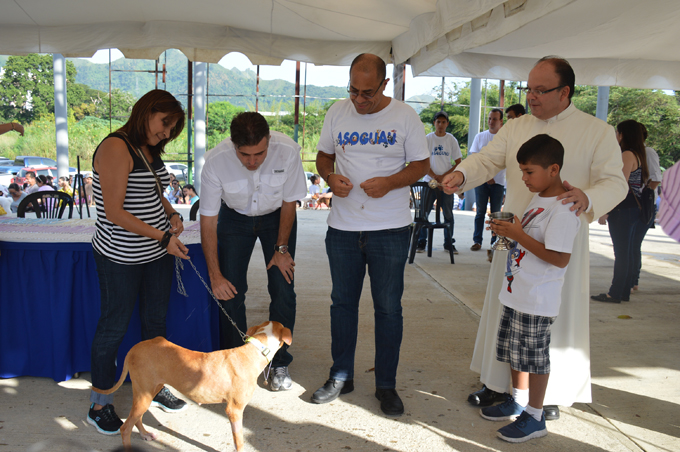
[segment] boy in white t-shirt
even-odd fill
[[[496,358],[500,361],[510,363],[513,388],[512,397],[502,404],[480,409],[482,418],[494,421],[515,420],[498,431],[499,438],[512,442],[522,442],[547,435],[543,403],[550,372],[549,346],[550,342],[550,327],[559,313],[562,287],[574,240],[580,225],[580,219],[570,210],[571,204],[565,205],[555,197],[565,192],[560,176],[564,153],[561,143],[548,135],[540,134],[530,139],[520,147],[516,157],[523,175],[522,179],[531,192],[536,193],[525,211],[521,221],[516,215],[513,222],[490,220],[490,228],[496,235],[506,237],[517,242],[508,253],[504,286],[499,296],[504,311],[498,329]]]

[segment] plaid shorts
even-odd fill
[[[550,328],[556,317],[537,316],[519,312],[503,305],[503,312],[498,331],[496,357],[498,361],[510,363],[511,368],[517,371],[538,374],[550,374],[550,367],[549,345],[551,337]]]

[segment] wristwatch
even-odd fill
[[[284,254],[288,253],[288,246],[286,245],[276,245],[275,247],[275,251],[281,253],[279,254]]]
[[[171,220],[173,216],[178,215],[179,215],[180,221],[184,222],[184,218],[183,217],[179,212],[175,211],[168,216],[168,220]]]

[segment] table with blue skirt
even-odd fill
[[[91,346],[100,314],[100,288],[90,239],[94,230],[94,220],[48,220],[8,218],[0,221],[0,378],[24,376],[49,377],[57,381],[69,380],[76,373],[90,371]],[[174,276],[167,317],[167,340],[191,350],[209,352],[219,349],[219,308],[189,263],[185,262],[180,276],[188,297],[177,292],[178,279]],[[185,231],[180,238],[187,245],[192,262],[207,281],[207,267],[200,243],[200,233],[197,222],[185,222]],[[130,348],[141,340],[141,325],[137,306],[118,354],[118,376],[125,357]]]

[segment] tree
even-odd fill
[[[49,113],[54,113],[54,89],[53,60],[52,55],[29,54],[25,56],[10,56],[7,60],[0,83],[0,113],[6,120],[15,120],[26,124]],[[67,99],[77,102],[81,99],[85,91],[84,86],[75,84],[76,70],[74,64],[66,60]]]
[[[443,109],[449,114],[449,125],[446,130],[458,140],[464,155],[466,155],[469,127],[470,82],[453,84],[453,88],[445,93],[446,97]],[[498,108],[500,96],[499,86],[494,83],[485,83],[482,87],[482,107],[480,113],[480,123],[485,130],[489,110],[493,108]],[[433,123],[435,114],[442,109],[441,96],[420,112],[421,119],[427,126]],[[504,91],[505,105],[508,106],[519,102],[519,97],[516,89],[518,82],[508,82]]]
[[[229,135],[230,125],[233,118],[239,113],[245,111],[243,107],[238,107],[226,101],[208,103],[207,126],[206,132],[208,139],[208,149],[211,149]]]
[[[610,91],[607,122],[613,126],[624,120],[633,119],[645,125],[649,134],[647,145],[653,148],[658,152],[661,166],[667,168],[680,159],[680,107],[676,96],[666,94],[662,91],[617,87],[612,87]],[[575,106],[584,112],[595,115],[597,103],[597,88],[590,86],[577,86],[573,100]]]

